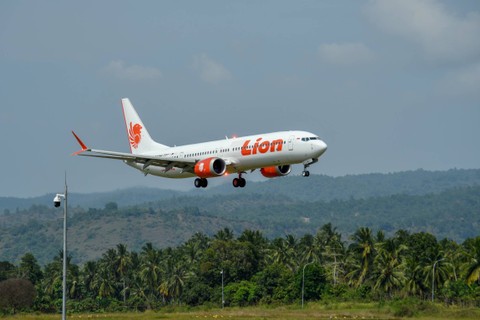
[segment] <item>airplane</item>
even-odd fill
[[[206,188],[208,184],[207,178],[211,178],[234,174],[238,175],[232,182],[233,186],[243,188],[246,184],[246,180],[241,175],[259,168],[262,175],[267,178],[271,178],[288,175],[291,171],[291,165],[303,163],[304,168],[302,175],[307,178],[310,174],[307,168],[318,161],[319,157],[326,151],[328,145],[316,135],[305,131],[284,131],[253,135],[193,144],[170,147],[154,141],[128,98],[122,98],[121,102],[131,153],[126,153],[88,148],[74,131],[71,131],[82,149],[72,154],[74,155],[121,160],[126,164],[144,173],[167,178],[187,178],[196,177],[193,184],[197,188]]]

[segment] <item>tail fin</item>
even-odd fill
[[[132,154],[142,154],[157,150],[162,149],[168,148],[168,146],[155,142],[151,137],[136,111],[128,98],[122,98],[122,104],[125,122],[126,126],[127,134],[129,140],[130,148]]]

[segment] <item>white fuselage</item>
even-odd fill
[[[128,165],[144,173],[169,178],[183,178],[196,177],[193,184],[197,188],[205,188],[209,185],[207,178],[219,177],[229,173],[235,173],[239,175],[231,181],[234,188],[244,188],[247,180],[241,174],[258,169],[265,178],[273,178],[288,175],[291,171],[291,165],[302,163],[304,168],[302,176],[307,177],[311,174],[307,169],[310,165],[316,163],[321,155],[326,151],[328,145],[317,136],[307,131],[284,131],[268,133],[180,146],[171,147],[157,142],[153,139],[128,98],[123,98],[121,102],[130,149],[130,153],[105,150],[90,148],[72,131],[75,138],[82,148],[73,155],[121,160]]]
[[[196,161],[214,157],[223,159],[227,165],[227,173],[238,173],[259,168],[302,163],[318,159],[325,151],[327,146],[317,135],[304,131],[282,131],[241,137],[188,145],[164,148],[146,153],[145,155],[156,156],[175,161]],[[195,177],[194,173],[185,171],[181,168],[176,167],[146,166],[132,161],[124,160],[125,163],[145,173],[170,178],[182,178]]]

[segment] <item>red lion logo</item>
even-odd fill
[[[137,149],[139,144],[141,140],[141,133],[142,127],[140,124],[136,124],[134,126],[131,121],[130,123],[129,130],[128,129],[129,139],[130,143],[133,148]]]

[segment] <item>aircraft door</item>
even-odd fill
[[[293,151],[294,142],[295,138],[296,137],[292,135],[292,136],[289,137],[288,144],[289,151]]]

